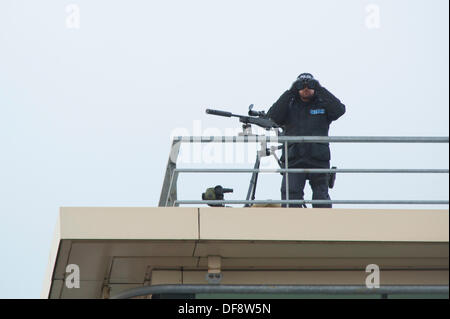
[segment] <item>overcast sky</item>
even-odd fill
[[[1,0],[0,5],[0,262],[0,298],[36,298],[40,296],[58,212],[60,206],[157,206],[168,156],[171,136],[175,132],[211,135],[224,134],[240,126],[237,120],[206,115],[204,109],[210,107],[245,114],[250,103],[266,111],[301,72],[311,72],[347,106],[347,113],[330,127],[331,136],[449,136],[449,21],[447,0],[404,0],[236,1],[139,1],[85,0],[63,1]],[[448,144],[332,144],[332,164],[342,168],[448,168]],[[330,195],[334,199],[448,199],[448,175],[408,175],[340,174]],[[235,190],[227,199],[244,199],[250,175],[218,176],[181,175],[179,179],[179,198],[198,199],[206,187],[222,184]],[[259,178],[257,199],[279,199],[281,176],[265,174]],[[246,162],[222,163],[227,167],[252,167],[253,155]],[[201,163],[184,162],[179,167],[200,167]],[[261,165],[268,168],[275,162],[266,158]],[[307,185],[306,199],[312,195]]]

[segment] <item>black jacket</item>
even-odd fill
[[[283,93],[268,111],[267,116],[283,127],[285,136],[328,136],[329,128],[331,122],[336,120],[345,113],[345,105],[325,88],[321,86],[316,90],[314,98],[309,102],[303,102],[295,89],[291,89]],[[289,152],[288,163],[289,167],[306,167],[329,168],[331,156],[330,155],[329,143],[289,143],[288,154]],[[284,150],[281,160],[284,161]]]

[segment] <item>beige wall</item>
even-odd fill
[[[260,284],[363,284],[367,274],[365,270],[366,265],[374,263],[380,266],[382,284],[448,284],[448,210],[396,210],[244,208],[182,208],[73,207],[61,209],[42,295],[43,298],[101,298],[104,285],[110,288],[111,294],[145,284],[174,283],[188,283],[207,284],[205,277],[208,269],[207,256],[220,256],[222,261],[223,283]],[[81,272],[81,289],[67,289],[64,284],[67,264],[78,264]]]

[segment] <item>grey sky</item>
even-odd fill
[[[0,5],[0,142],[2,146],[0,160],[0,243],[1,255],[0,298],[39,298],[59,206],[157,206],[169,149],[169,136],[177,127],[193,131],[194,121],[201,121],[202,128],[240,128],[236,120],[206,116],[204,108],[226,108],[235,113],[245,113],[249,104],[254,103],[258,109],[267,109],[301,72],[311,72],[347,106],[347,113],[331,127],[330,136],[449,136],[449,82],[448,1],[327,0],[313,1],[113,1],[109,0],[39,1],[1,0]],[[330,196],[335,199],[448,199],[448,175],[352,175],[340,175]],[[448,168],[448,145],[394,145],[332,144],[332,164],[344,168]],[[245,198],[249,175],[230,177],[219,175],[213,179],[198,175],[180,177],[180,198],[197,200],[206,187],[219,184],[236,189],[229,199]],[[279,198],[280,175],[265,175],[260,178],[257,199]],[[80,29],[68,28],[66,6],[71,3],[78,5],[80,12]],[[374,3],[380,10],[380,28],[368,28],[366,7]]]

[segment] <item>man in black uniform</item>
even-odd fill
[[[285,136],[328,136],[330,123],[338,119],[345,113],[345,105],[325,88],[309,73],[302,73],[293,84],[291,88],[285,92],[281,96],[268,111],[267,116],[284,128]],[[288,162],[289,168],[330,168],[330,154],[329,143],[288,143]],[[329,174],[315,173],[311,174],[303,173],[290,173],[288,178],[289,184],[289,200],[303,200],[305,183],[308,179],[313,192],[313,200],[330,200],[328,189]],[[283,174],[281,190],[282,200],[286,199],[286,191],[285,174]],[[331,208],[332,205],[316,205],[312,207]],[[290,205],[290,207],[301,207],[301,205]],[[281,159],[284,163],[284,150]]]

